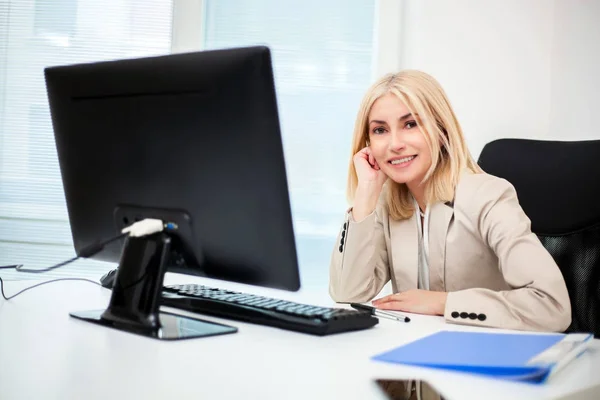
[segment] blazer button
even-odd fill
[[[345,238],[346,232],[344,231],[342,231],[341,236],[343,238]]]
[[[340,253],[343,252],[343,245],[340,245],[339,247],[339,251]]]
[[[451,313],[451,315],[453,318],[457,318],[459,317],[459,313],[456,311],[455,311]]]
[[[468,318],[468,316],[469,314],[465,312],[461,312],[460,315],[460,317],[464,319]]]
[[[469,315],[469,319],[474,320],[478,318],[476,317],[478,317],[476,313],[470,313]]]
[[[482,313],[483,314],[479,314],[477,317],[478,320],[482,321],[486,320],[486,315]]]
[[[344,238],[341,238],[340,242],[340,246],[341,244],[343,247],[344,243]]]
[[[347,223],[344,223],[343,225],[343,229],[346,230],[347,228]]]

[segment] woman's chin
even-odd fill
[[[386,172],[386,174],[390,180],[396,183],[400,184],[404,184],[413,180],[411,176],[410,175],[412,174],[407,174],[395,172],[390,173]]]
[[[423,178],[421,177],[408,176],[404,175],[405,176],[400,176],[398,174],[390,176],[389,175],[389,180],[394,182],[398,184],[405,184],[410,187],[415,186],[419,186],[421,183]]]

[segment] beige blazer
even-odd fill
[[[530,221],[520,206],[514,188],[508,181],[485,173],[475,174],[464,172],[456,189],[454,201],[450,203],[438,203],[431,206],[429,232],[429,270],[430,290],[448,292],[444,316],[447,322],[508,329],[550,331],[563,331],[571,324],[571,306],[564,279],[556,263],[530,229]],[[330,262],[330,295],[337,302],[364,302],[372,300],[390,279],[394,293],[417,288],[418,268],[418,237],[416,213],[408,220],[390,220],[383,194],[375,211],[361,221],[355,222],[349,210],[339,234]]]

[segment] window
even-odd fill
[[[43,68],[49,66],[169,53],[171,46],[172,1],[163,0],[106,0],[101,2],[93,0],[10,0],[0,3],[0,265],[22,263],[32,268],[43,268],[74,256],[63,191],[46,96]],[[87,276],[96,279],[113,265],[106,263],[82,260],[44,275],[49,276]],[[2,271],[2,277],[8,279],[33,277],[29,274]]]
[[[206,49],[262,44],[271,47],[291,198],[303,286],[322,286],[328,282],[328,264],[347,204],[345,198],[346,180],[351,138],[357,110],[361,99],[372,78],[372,72],[375,2],[360,0],[307,0],[292,3],[275,0],[208,0],[205,7],[204,36]]]
[[[373,75],[374,41],[377,2],[364,0],[308,0],[293,3],[276,0],[105,0],[11,0],[0,4],[0,265],[22,263],[29,267],[43,268],[73,256],[72,242],[49,114],[42,69],[47,66],[169,53],[171,48],[188,50],[220,48],[262,44],[272,49],[275,77],[303,287],[327,285],[328,263],[347,203],[345,199],[346,173],[353,127],[360,100]],[[115,265],[87,260],[81,260],[44,276],[85,276],[96,279]],[[3,278],[20,279],[33,277],[24,273],[1,271]]]

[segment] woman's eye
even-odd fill
[[[405,125],[406,128],[408,129],[412,129],[416,127],[417,127],[417,125],[416,121],[408,121]]]
[[[376,127],[378,128],[374,128],[372,132],[375,134],[381,134],[385,133],[385,129],[382,127]]]

